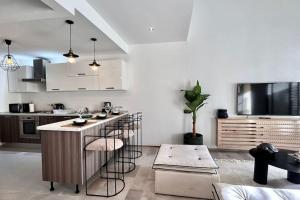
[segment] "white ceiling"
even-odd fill
[[[110,53],[124,53],[121,49],[80,13],[76,12],[75,16],[67,12],[55,14],[54,11],[40,0],[1,0],[0,15],[0,23],[1,27],[0,32],[0,58],[7,53],[7,47],[3,40],[8,39],[12,39],[11,51],[17,58],[30,57],[44,57],[49,59],[54,62],[61,62],[66,59],[61,55],[69,50],[69,26],[65,22],[66,19],[72,19],[75,23],[72,27],[72,47],[75,53],[79,54],[81,58],[92,58],[93,44],[90,40],[91,37],[95,37],[98,39],[97,46],[97,54]]]
[[[87,0],[91,5],[112,27],[116,31],[122,36],[122,38],[130,44],[147,43],[172,42],[177,41],[186,41],[188,34],[191,18],[193,7],[193,0]],[[147,29],[152,26],[157,30],[151,32]]]
[[[125,53],[123,44],[154,43],[163,42],[186,41],[188,34],[192,12],[193,4],[193,0],[76,0],[75,4],[71,1],[43,0],[1,0],[0,13],[0,58],[7,53],[7,47],[3,40],[8,39],[12,40],[11,52],[18,58],[28,57],[30,58],[39,57],[43,57],[55,62],[62,62],[66,59],[61,55],[69,50],[69,26],[64,22],[67,18],[76,22],[72,27],[72,47],[75,53],[79,54],[81,59],[92,58],[92,44],[90,37],[95,37],[98,39],[97,46],[97,54]],[[152,32],[148,30],[151,25],[156,30]]]

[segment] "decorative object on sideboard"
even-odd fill
[[[95,72],[97,70],[99,66],[100,66],[102,65],[98,64],[95,57],[96,57],[95,54],[95,42],[98,40],[95,38],[91,38],[91,42],[92,40],[94,44],[94,52],[93,50],[94,55],[93,62],[90,64],[89,65]]]
[[[228,116],[227,109],[218,109],[217,112],[217,117],[220,119],[224,119],[228,118]]]
[[[75,23],[71,20],[67,20],[65,21],[68,25],[69,23],[70,30],[70,34],[69,39],[70,39],[69,43],[70,47],[69,52],[62,55],[68,58],[68,62],[71,63],[76,63],[76,58],[80,57],[78,56],[80,55],[75,54],[72,49],[72,40],[71,42],[72,36],[72,31],[71,27],[73,23],[74,24]]]
[[[193,128],[192,133],[188,133],[184,134],[184,144],[191,144],[202,145],[203,143],[203,135],[198,133],[196,133],[196,128],[197,112],[199,109],[205,105],[205,101],[209,98],[209,94],[202,94],[201,87],[199,83],[199,81],[197,81],[197,82],[193,89],[191,90],[182,90],[186,92],[185,93],[184,97],[185,97],[187,101],[186,104],[187,108],[185,110],[184,108],[184,113],[188,114],[192,114],[192,120]]]
[[[19,69],[20,67],[15,59],[13,55],[10,54],[10,50],[9,46],[10,46],[12,41],[7,39],[4,40],[6,44],[8,49],[7,53],[3,58],[1,62],[1,68],[5,71],[15,71]]]
[[[294,153],[290,153],[289,156],[298,164],[300,164],[300,149],[299,151]]]

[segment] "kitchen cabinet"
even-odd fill
[[[95,90],[127,90],[127,76],[126,69],[124,61],[119,59],[120,60],[106,60],[101,62],[101,66],[95,72],[88,64],[90,63],[87,61],[82,61],[75,64],[64,63],[58,64],[49,64],[46,66],[47,82],[47,91],[77,91],[88,90],[86,91]]]
[[[39,119],[39,124],[40,126],[43,125],[49,124],[57,122],[56,119],[56,117],[54,116],[40,116]]]
[[[39,119],[39,125],[44,125],[58,122],[72,119],[79,117],[77,116],[40,116]]]
[[[88,65],[92,62],[90,61],[81,61],[73,64],[67,63],[66,62],[65,66],[67,70],[66,75],[67,76],[97,76],[98,74],[98,70],[94,70]]]
[[[99,69],[99,84],[100,90],[126,90],[127,88],[127,76],[126,69],[124,61],[119,59],[120,60],[106,60],[101,62],[101,66]]]
[[[11,72],[7,72],[8,84],[8,91],[12,93],[32,92],[38,92],[45,91],[46,88],[45,83],[39,82],[25,82],[21,80],[27,78],[32,78],[33,71],[33,67],[27,66],[22,66],[19,70]]]
[[[13,143],[18,142],[20,130],[19,129],[19,117],[17,116],[0,116],[0,141],[6,143]]]
[[[67,81],[67,72],[68,68],[67,68],[65,63],[61,63],[59,64],[47,64],[46,67],[46,85],[47,91],[71,91],[72,89],[72,81],[71,83],[68,79]]]

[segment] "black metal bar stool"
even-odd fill
[[[122,159],[126,159],[124,161],[126,168],[124,168],[124,173],[129,173],[136,169],[134,152],[131,148],[134,147],[135,135],[134,131],[133,130],[134,123],[133,119],[131,115],[127,116],[129,117],[125,117],[117,122],[116,121],[116,126],[120,128],[120,130],[123,134],[122,136],[122,140],[124,144],[124,151],[126,154],[121,156]],[[112,136],[114,133],[112,132],[108,134],[108,136]]]
[[[124,155],[124,144],[121,138],[123,138],[123,131],[121,127],[114,125],[108,125],[101,129],[100,130],[100,136],[88,135],[84,136],[84,140],[85,148],[84,146],[85,174],[84,173],[85,179],[86,195],[88,196],[111,197],[116,195],[123,191],[125,186],[124,175],[124,159],[122,158]],[[87,152],[91,152],[91,151],[100,153],[99,154],[100,171],[99,169],[100,179],[105,179],[106,189],[106,193],[101,194],[89,193],[88,190],[88,179],[93,177],[88,178],[87,171]],[[112,133],[114,134],[108,137],[108,133]],[[104,160],[101,158],[104,153]],[[103,166],[101,162],[104,161],[104,165]],[[112,169],[109,170],[110,166]],[[118,160],[121,158],[123,160]],[[109,189],[112,188],[112,191]],[[94,156],[94,158],[98,156]]]
[[[142,112],[138,112],[129,116],[129,119],[130,117],[132,122],[133,120],[133,125],[131,126],[127,126],[134,132],[135,138],[136,139],[133,143],[133,145],[134,145],[132,149],[134,158],[138,158],[142,156],[142,145],[143,141],[142,134]],[[126,127],[125,128],[126,130]]]
[[[142,112],[138,112],[134,114],[133,113],[134,122],[135,120],[134,127],[134,131],[136,131],[136,136],[137,134],[136,140],[137,138],[136,145],[137,145],[136,158],[138,158],[142,156],[143,155],[142,151],[143,152],[142,146],[143,144],[143,138],[142,129],[143,125],[142,120],[143,119]]]

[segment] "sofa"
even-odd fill
[[[213,185],[213,195],[215,200],[300,200],[300,190],[286,189],[277,189],[261,187],[245,186],[237,185],[233,185],[221,183],[216,183],[214,184]]]

